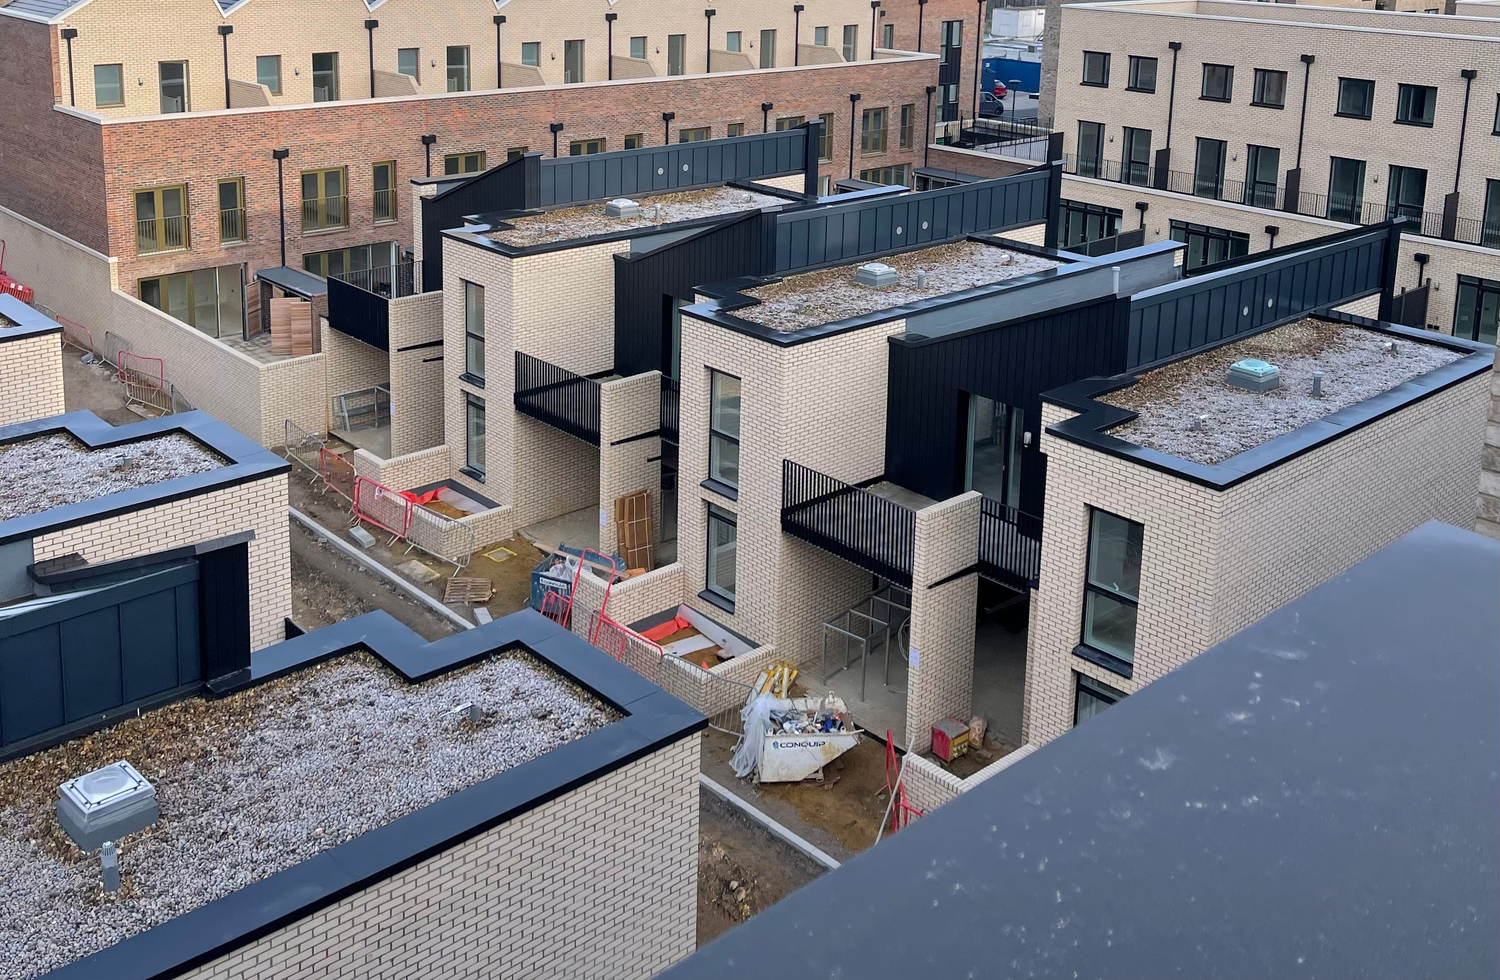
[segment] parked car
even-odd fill
[[[981,92],[979,104],[979,114],[981,118],[998,118],[1004,115],[1005,109],[1003,98],[992,92]]]

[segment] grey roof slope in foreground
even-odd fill
[[[1468,978],[1500,975],[1500,544],[1470,532],[1431,522],[1257,623],[711,944],[661,976],[735,978],[792,977],[1001,977]]]

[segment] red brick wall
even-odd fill
[[[918,50],[917,41],[920,25],[921,51],[937,55],[940,50],[941,26],[944,21],[962,20],[964,42],[960,75],[959,110],[965,116],[972,115],[974,76],[975,39],[984,32],[976,27],[980,24],[977,0],[928,0],[924,8],[914,0],[884,0],[882,9],[886,15],[879,19],[880,24],[890,23],[895,26],[894,38],[896,47],[903,50]],[[925,121],[925,94],[917,102],[922,106],[918,121]],[[933,124],[937,124],[936,98],[934,94]],[[936,68],[930,83],[936,84]]]
[[[772,101],[771,122],[780,116],[834,113],[833,161],[823,172],[845,177],[849,168],[850,91],[862,93],[861,108],[923,102],[925,86],[936,82],[937,62],[930,60],[883,60],[803,69],[402,100],[397,102],[352,102],[267,110],[241,110],[104,124],[110,242],[119,259],[122,289],[144,276],[246,261],[253,270],[279,263],[275,148],[287,148],[285,183],[289,264],[298,265],[302,253],[385,240],[412,241],[408,179],[425,174],[421,134],[437,134],[432,154],[435,174],[446,152],[486,150],[490,165],[503,161],[508,147],[520,146],[551,153],[550,122],[565,122],[558,144],[565,154],[569,139],[605,136],[610,150],[622,148],[625,134],[644,133],[647,145],[661,144],[663,111],[673,111],[672,140],[679,128],[712,125],[714,137],[724,136],[728,122],[744,122],[748,133],[761,131],[761,102]],[[193,248],[188,252],[137,258],[134,253],[132,191],[137,188],[180,183],[188,184]],[[303,236],[300,230],[300,171],[310,168],[348,166],[350,230]],[[229,177],[245,178],[250,243],[226,248],[218,245],[216,180]],[[376,226],[373,221],[371,164],[396,159],[401,208],[397,224]],[[857,156],[854,168],[920,163],[921,145],[901,151],[893,133],[885,154]]]
[[[958,151],[942,147],[932,147],[929,152],[928,166],[932,168],[950,170],[987,179],[993,179],[1012,175],[1033,168],[1036,164],[1007,161],[995,155]]]
[[[3,100],[3,130],[0,134],[0,204],[103,253],[109,248],[104,206],[105,186],[102,141],[98,125],[54,109],[54,83],[66,101],[67,87],[65,56],[60,66],[53,61],[57,42],[54,27],[9,17],[0,17],[0,96]]]

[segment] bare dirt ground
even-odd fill
[[[700,823],[697,936],[700,947],[824,873],[824,868],[750,820],[742,812],[706,789],[700,789]]]
[[[113,381],[111,371],[103,365],[87,365],[82,362],[80,352],[73,347],[63,347],[63,365],[66,411],[90,410],[106,421],[117,426],[140,420],[142,416],[125,408],[124,387]]]
[[[291,522],[293,620],[302,628],[311,630],[382,608],[430,642],[458,631],[458,627],[401,592],[318,539],[299,523]]]

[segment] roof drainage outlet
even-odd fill
[[[616,218],[625,218],[636,217],[640,215],[640,208],[636,201],[624,198],[619,198],[607,202],[605,206],[605,216]]]
[[[873,262],[861,265],[857,268],[855,276],[857,282],[874,287],[882,287],[897,284],[897,272],[895,268],[882,263]]]
[[[123,760],[59,785],[56,809],[59,822],[77,846],[85,852],[96,851],[105,841],[117,841],[120,837],[155,825],[159,815],[155,789],[129,762]]]
[[[1279,387],[1280,382],[1279,368],[1265,361],[1251,358],[1238,361],[1230,366],[1226,379],[1227,383],[1233,386],[1252,391],[1263,392]]]

